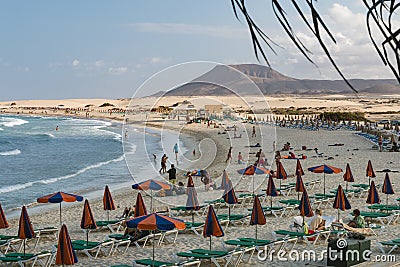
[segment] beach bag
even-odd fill
[[[308,241],[315,241],[316,239],[316,237],[312,237],[308,238]],[[316,232],[313,230],[308,230],[308,234],[313,234]]]

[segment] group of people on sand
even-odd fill
[[[312,217],[309,225],[305,222],[299,222],[299,221],[295,219],[293,227],[294,226],[297,230],[297,231],[301,231],[307,233],[312,233],[316,231],[325,230],[326,226],[327,228],[326,221],[323,217],[323,212],[320,208],[315,210],[315,215]],[[360,210],[356,209],[353,212],[354,218],[347,223],[347,226],[354,228],[365,228],[366,226],[365,220],[363,216],[361,216],[361,214]]]

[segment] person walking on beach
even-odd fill
[[[178,151],[179,153],[178,145],[176,142],[173,148],[173,151],[175,154],[176,163],[178,164]]]
[[[378,139],[378,141],[379,151],[382,152],[383,146],[383,142],[382,135],[380,135]]]
[[[165,173],[167,171],[166,168],[166,164],[168,157],[167,158],[166,154],[164,154],[161,159],[161,168],[159,172],[161,173]]]
[[[169,182],[174,185],[175,185],[176,181],[176,170],[173,163],[172,165],[171,163],[171,168],[167,171],[169,175]]]
[[[256,137],[256,130],[255,126],[253,126],[252,131],[252,137]]]
[[[227,164],[229,160],[230,161],[232,158],[232,145],[229,149],[227,156],[226,162]]]

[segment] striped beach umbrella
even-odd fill
[[[153,230],[167,231],[175,229],[182,230],[186,228],[184,221],[175,218],[171,218],[167,216],[155,213],[150,214],[134,218],[126,221],[126,226],[130,228],[136,228],[140,230],[146,230],[155,231]],[[153,263],[155,256],[155,242],[153,242]]]
[[[380,198],[377,189],[376,189],[374,181],[371,181],[370,188],[368,194],[368,195],[366,203],[371,204],[375,204],[380,203]]]
[[[282,163],[280,162],[282,161],[277,160],[276,163],[277,167],[276,174],[276,178],[280,180],[280,190],[281,188],[281,181],[287,179],[287,174],[285,169],[284,168]]]
[[[300,215],[303,216],[303,223],[304,221],[304,217],[310,217],[314,216],[310,201],[308,195],[307,190],[304,190],[302,194],[302,197],[298,208],[300,211]]]
[[[369,179],[369,185],[371,184],[370,181],[371,178],[375,178],[376,176],[372,166],[371,160],[368,160],[366,172],[366,175]]]
[[[333,204],[333,208],[338,210],[338,220],[339,222],[340,214],[340,210],[344,211],[352,208],[345,194],[341,185],[339,185],[336,194],[335,199]]]
[[[115,210],[116,208],[111,194],[109,189],[108,185],[106,185],[103,196],[103,209],[107,211],[107,217],[109,222],[109,211],[111,210]]]
[[[252,212],[251,216],[250,225],[255,225],[256,227],[255,237],[257,241],[257,225],[265,225],[266,223],[266,218],[260,202],[258,196],[255,196],[254,199]]]
[[[58,243],[56,257],[56,265],[73,265],[76,263],[78,263],[78,259],[72,245],[70,237],[67,229],[67,225],[63,224],[59,233]]]
[[[228,181],[230,180],[226,171],[225,169],[223,172],[223,173],[221,181],[221,186],[220,188],[224,190],[226,189]]]
[[[297,159],[296,168],[296,173],[295,171],[296,176],[297,174],[301,174],[299,175],[302,176],[305,174],[302,167],[299,159]]]
[[[79,201],[77,202],[83,201],[83,197],[81,196],[68,193],[65,193],[60,191],[55,193],[44,196],[37,199],[38,204],[39,203],[59,203],[60,223],[61,226],[62,222],[62,202],[74,202]]]
[[[348,183],[350,182],[354,182],[354,178],[350,167],[349,163],[347,163],[346,168],[346,170],[343,176],[343,178],[346,183],[346,192],[348,188]]]
[[[147,215],[147,212],[146,207],[144,201],[140,192],[139,192],[136,199],[136,203],[134,211],[134,217],[138,217],[140,216]]]
[[[234,188],[232,184],[231,180],[229,180],[226,188],[224,192],[223,197],[224,201],[228,204],[228,219],[230,219],[231,205],[237,204],[238,202],[238,200],[236,196]]]
[[[253,175],[264,174],[268,174],[270,171],[262,167],[258,167],[254,165],[251,165],[247,167],[246,168],[237,170],[238,173],[244,175]]]
[[[187,186],[187,193],[186,210],[191,210],[192,220],[192,224],[194,224],[194,210],[199,210],[200,208],[199,202],[198,201],[197,194],[192,177],[190,176],[189,175]]]
[[[266,192],[267,196],[270,196],[270,203],[272,209],[272,197],[274,197],[278,196],[276,188],[273,180],[272,175],[269,175],[269,176]]]
[[[2,208],[1,203],[0,206],[0,229],[4,229],[9,227],[9,225],[7,221],[6,217]]]
[[[150,190],[151,192],[151,209],[152,211],[153,197],[153,191],[157,191],[162,189],[166,190],[170,190],[171,189],[171,185],[163,182],[152,179],[150,179],[140,183],[134,184],[132,186],[133,189],[144,190]]]
[[[297,193],[297,197],[299,201],[299,194],[300,192],[304,192],[305,188],[301,175],[297,172],[296,177],[297,175],[296,180],[295,190]]]
[[[330,174],[343,172],[341,168],[334,167],[325,164],[317,166],[308,168],[308,170],[314,173],[323,173],[324,175],[324,197],[326,194],[326,189],[325,178],[325,174]]]
[[[386,200],[386,205],[388,205],[388,197],[390,194],[394,194],[394,192],[392,184],[390,180],[389,175],[390,174],[386,173],[382,189],[382,193],[386,194],[387,202]]]
[[[20,218],[19,220],[18,237],[21,239],[23,239],[24,255],[25,255],[25,249],[26,239],[30,239],[36,236],[28,214],[25,206],[23,206],[21,212]]]
[[[88,200],[86,199],[84,203],[84,207],[82,215],[81,223],[80,225],[81,229],[87,230],[86,231],[87,243],[88,245],[89,239],[89,231],[92,229],[96,229],[97,227],[97,225],[91,210],[90,205]]]
[[[214,206],[210,205],[208,211],[203,231],[203,235],[205,238],[208,237],[210,238],[210,251],[212,248],[212,236],[219,237],[225,236],[222,228],[217,217],[213,207]]]

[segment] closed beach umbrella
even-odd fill
[[[59,203],[60,219],[60,226],[62,223],[62,208],[61,203],[64,202],[70,202],[83,201],[83,197],[77,195],[66,193],[60,191],[55,193],[38,198],[37,201],[39,203]]]
[[[345,194],[341,185],[339,185],[337,190],[333,206],[334,209],[338,209],[338,220],[339,222],[340,210],[344,211],[352,208]]]
[[[281,181],[287,179],[287,174],[281,162],[280,161],[276,161],[277,167],[276,174],[276,178],[280,180],[280,190],[281,188]]]
[[[223,172],[221,183],[221,187],[220,188],[224,190],[226,189],[227,184],[229,180],[228,174],[227,173],[225,169]]]
[[[329,174],[338,173],[342,172],[342,169],[324,164],[317,166],[308,168],[308,170],[314,173],[324,173],[324,197],[326,194],[326,189],[325,178],[325,174]]]
[[[386,205],[388,205],[388,197],[390,194],[394,194],[394,192],[392,184],[390,180],[389,175],[390,174],[386,173],[383,186],[382,189],[382,193],[386,194],[387,198]]]
[[[369,186],[370,184],[370,180],[371,178],[375,178],[376,176],[372,166],[371,160],[369,160],[367,165],[366,174],[366,175],[369,179]]]
[[[297,175],[296,180],[295,190],[297,193],[298,201],[299,199],[299,194],[300,192],[304,192],[305,188],[301,175],[300,176],[298,172],[296,175]]]
[[[165,231],[174,230],[172,229],[184,230],[186,227],[185,223],[179,219],[171,218],[167,216],[155,213],[150,214],[134,218],[126,221],[127,227],[132,228],[136,228],[140,230],[147,230],[152,231],[156,230]],[[153,263],[155,256],[155,242],[153,242]]]
[[[297,159],[296,170],[296,176],[298,173],[301,177],[302,176],[305,174],[302,167],[299,159]]]
[[[375,204],[380,203],[380,198],[377,189],[376,189],[374,181],[371,181],[371,183],[367,199],[366,203],[371,204]]]
[[[58,242],[56,257],[56,265],[73,265],[78,262],[78,260],[75,252],[72,245],[70,237],[67,228],[68,227],[64,224],[63,224],[60,231],[59,235]]]
[[[269,176],[266,192],[267,196],[270,196],[270,203],[272,209],[272,197],[274,197],[278,196],[276,188],[273,180],[272,175],[269,175]]]
[[[25,206],[23,206],[21,212],[20,219],[19,219],[18,238],[23,239],[24,253],[25,256],[25,249],[26,239],[30,239],[34,237],[35,235],[34,230],[29,217],[27,210]]]
[[[210,251],[212,248],[212,236],[219,237],[225,236],[222,228],[217,217],[213,207],[214,206],[210,205],[208,211],[203,231],[203,235],[205,238],[208,237],[210,238]]]
[[[87,243],[88,245],[89,239],[89,230],[92,229],[96,229],[97,227],[97,225],[91,210],[89,203],[89,202],[86,198],[84,205],[84,207],[82,215],[81,223],[80,225],[81,229],[85,229],[86,231]]]
[[[314,216],[311,206],[311,204],[308,195],[307,190],[304,190],[302,194],[302,197],[298,208],[300,211],[300,215],[304,217],[310,217]]]
[[[251,216],[250,225],[256,225],[256,228],[255,237],[257,241],[257,225],[265,225],[266,223],[266,218],[260,202],[258,197],[256,195],[254,198],[252,213]]]
[[[9,225],[7,221],[6,217],[2,208],[1,203],[0,206],[0,229],[4,229],[9,227]]]
[[[108,186],[107,184],[104,191],[103,200],[103,209],[107,211],[108,222],[109,220],[109,211],[111,210],[115,210],[116,208],[114,204],[114,202]]]
[[[190,175],[188,180],[187,187],[187,193],[186,210],[191,210],[192,220],[192,224],[194,224],[194,215],[193,211],[195,210],[199,210],[200,208],[197,196],[197,194],[192,177]]]
[[[235,193],[234,188],[231,181],[229,180],[226,188],[224,192],[223,198],[224,200],[228,205],[228,219],[230,219],[230,209],[231,209],[230,205],[233,205],[238,203],[238,200]]]
[[[347,163],[346,168],[346,170],[343,176],[343,178],[346,183],[346,192],[348,188],[348,183],[350,182],[354,182],[354,178],[351,170],[350,167],[349,163]]]
[[[140,216],[147,215],[147,212],[146,207],[144,201],[140,192],[139,192],[136,199],[136,203],[134,211],[134,217],[138,217]]]
[[[170,190],[171,189],[171,185],[163,182],[152,179],[150,179],[143,182],[132,185],[133,190],[134,189],[143,190],[150,190],[151,192],[151,211],[152,209],[153,200],[153,196],[152,192],[154,191],[157,191],[162,189],[166,190]]]

